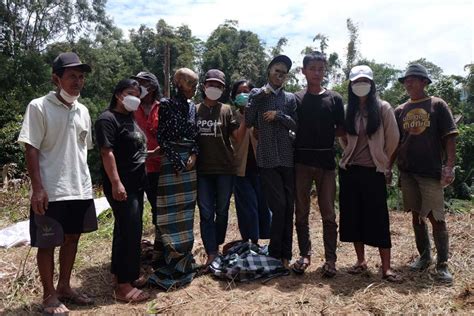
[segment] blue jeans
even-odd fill
[[[217,254],[218,249],[218,245],[223,244],[225,239],[228,221],[228,212],[231,194],[233,189],[234,175],[198,175],[197,195],[197,199],[200,215],[200,222],[201,236],[207,254],[212,255]]]
[[[258,241],[258,239],[266,239],[270,238],[271,213],[265,200],[261,186],[260,176],[256,173],[252,173],[243,177],[239,176],[235,177],[234,196],[239,228],[242,239],[246,241],[250,239],[254,242]]]

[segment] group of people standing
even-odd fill
[[[187,68],[179,68],[173,76],[174,93],[172,97],[160,99],[160,87],[156,76],[148,72],[141,72],[117,83],[108,107],[95,122],[95,134],[102,162],[103,188],[114,215],[111,270],[113,277],[115,299],[127,302],[139,302],[149,299],[149,295],[138,288],[147,282],[168,289],[188,284],[199,270],[205,271],[218,255],[226,235],[230,199],[233,192],[242,240],[258,243],[259,239],[269,239],[269,256],[280,259],[283,266],[301,275],[311,264],[312,248],[309,227],[311,193],[314,181],[322,220],[325,261],[321,269],[324,277],[336,276],[337,223],[335,209],[336,173],[335,141],[338,137],[343,151],[339,164],[339,233],[341,242],[353,242],[357,261],[347,272],[357,274],[367,270],[364,245],[378,247],[382,264],[382,278],[390,282],[399,282],[403,279],[390,268],[391,243],[386,185],[391,182],[391,168],[397,160],[405,210],[412,212],[416,244],[421,256],[410,267],[415,270],[424,270],[432,263],[431,249],[426,221],[431,220],[437,253],[437,279],[444,282],[453,282],[448,267],[448,234],[444,215],[443,188],[454,180],[456,126],[448,106],[443,100],[427,95],[425,89],[431,81],[425,68],[418,64],[410,65],[400,80],[411,99],[395,109],[378,97],[372,69],[364,65],[355,66],[349,73],[348,102],[345,107],[341,95],[322,86],[328,64],[324,53],[314,52],[304,56],[302,70],[307,82],[307,88],[295,94],[284,91],[284,84],[292,65],[290,58],[280,55],[272,59],[267,68],[267,84],[257,89],[246,78],[233,83],[230,95],[234,108],[220,101],[227,90],[225,74],[216,68],[207,71],[199,88],[203,101],[196,105],[192,102],[199,84],[198,74]],[[69,311],[63,303],[91,304],[94,300],[70,288],[70,278],[80,234],[97,229],[91,182],[87,162],[87,150],[92,148],[92,124],[86,107],[77,101],[84,84],[84,74],[92,69],[74,53],[62,53],[53,61],[53,80],[58,89],[28,104],[19,141],[25,144],[28,170],[32,183],[30,227],[32,246],[38,247],[37,261],[44,292],[44,312],[52,314]],[[155,232],[153,273],[147,280],[140,276],[140,261],[144,193],[150,202]],[[196,201],[199,211],[201,236],[207,256],[205,264],[198,267],[192,255],[194,213]],[[57,287],[53,284],[54,248],[60,246],[60,275]],[[293,224],[296,228],[300,257],[290,265],[292,256]]]

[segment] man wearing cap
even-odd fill
[[[197,199],[200,215],[200,223],[201,235],[207,256],[206,265],[210,265],[218,253],[219,246],[224,243],[228,224],[228,211],[234,183],[234,177],[236,173],[236,167],[234,161],[234,153],[231,141],[231,136],[238,142],[242,138],[246,130],[244,122],[237,123],[230,106],[219,101],[225,89],[225,74],[217,69],[210,69],[205,75],[205,80],[202,87],[204,101],[197,105],[197,124],[199,131],[197,142],[199,149],[199,157],[197,164],[198,183],[197,188],[198,192]]]
[[[424,270],[430,266],[432,259],[430,249],[431,249],[426,218],[431,222],[433,230],[433,237],[437,252],[436,279],[440,282],[451,283],[453,278],[447,266],[449,247],[448,234],[444,211],[443,187],[449,185],[454,179],[455,147],[455,139],[458,132],[450,110],[445,101],[439,98],[428,96],[425,91],[426,86],[432,82],[425,68],[419,64],[412,64],[407,69],[404,76],[398,79],[404,86],[410,98],[407,102],[399,106],[395,111],[401,137],[397,155],[403,201],[405,210],[412,212],[412,222],[414,230],[416,246],[420,256],[410,267],[413,270]]]
[[[153,225],[156,224],[157,206],[157,191],[160,167],[159,145],[157,139],[157,133],[159,121],[159,117],[158,113],[159,107],[160,89],[158,80],[155,75],[149,72],[142,71],[135,76],[130,77],[140,82],[142,92],[140,97],[141,101],[138,109],[133,114],[136,121],[141,130],[145,133],[147,140],[147,146],[148,156],[145,165],[149,185],[146,194],[151,207]]]
[[[284,55],[278,55],[269,64],[267,70],[268,83],[264,87],[253,89],[250,94],[248,106],[246,107],[245,120],[247,127],[255,127],[258,131],[257,164],[260,169],[263,191],[269,207],[272,212],[272,220],[270,236],[269,255],[282,260],[282,264],[288,269],[292,254],[292,243],[294,200],[293,140],[296,127],[296,100],[293,94],[284,91],[283,86],[292,64],[291,59]]]
[[[78,243],[81,233],[97,230],[97,225],[91,180],[87,163],[87,150],[92,148],[91,123],[88,109],[77,100],[84,85],[85,73],[91,71],[90,66],[81,62],[75,52],[60,53],[53,62],[52,79],[58,89],[42,97],[31,101],[27,108],[18,141],[25,144],[27,167],[32,186],[30,216],[30,226],[31,246],[38,247],[37,258],[38,269],[43,287],[43,305],[45,313],[64,313],[69,311],[62,303],[69,301],[79,305],[93,304],[92,299],[73,290],[70,285],[71,272],[74,264]],[[53,282],[54,268],[54,249],[60,245],[59,260],[59,279],[56,289]]]

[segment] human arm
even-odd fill
[[[40,215],[44,215],[45,212],[48,207],[48,195],[42,184],[42,181],[40,173],[39,161],[39,157],[40,151],[36,148],[29,144],[25,144],[25,148],[26,150],[25,155],[27,166],[28,173],[31,180],[32,191],[32,195],[30,199],[33,212]]]
[[[444,146],[447,158],[445,164],[442,169],[441,182],[443,186],[447,186],[453,182],[455,178],[455,174],[454,167],[455,163],[456,143],[456,134],[450,134],[444,138]]]
[[[104,169],[111,184],[112,188],[112,195],[115,200],[119,201],[123,201],[127,199],[127,193],[120,179],[118,172],[114,153],[112,148],[106,147],[101,147],[100,152]]]
[[[386,154],[389,158],[388,166],[386,168],[385,173],[386,183],[391,185],[393,175],[392,172],[392,167],[397,155],[397,151],[398,145],[400,141],[400,134],[394,111],[388,102],[382,101],[381,109],[382,113],[382,124],[384,131],[384,150]]]
[[[296,110],[297,106],[296,103],[296,99],[293,94],[285,93],[285,104],[281,110],[272,111],[268,111],[263,114],[264,120],[269,122],[274,121],[278,122],[290,130],[296,131],[297,125],[297,117]]]

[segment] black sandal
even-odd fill
[[[307,257],[301,257],[296,261],[294,262],[291,268],[294,273],[297,274],[302,275],[310,265],[310,259]]]

